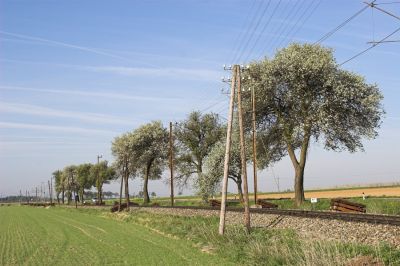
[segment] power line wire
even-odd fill
[[[310,13],[308,15],[303,21],[299,27],[297,29],[292,35],[289,42],[293,41],[293,40],[296,35],[303,27],[307,21],[308,21],[318,8],[322,2],[323,1],[319,0],[316,5],[312,8]]]
[[[265,15],[268,8],[270,4],[271,0],[269,0],[267,5],[266,6],[263,10],[260,17],[259,18],[256,23],[255,27],[254,27],[250,36],[246,41],[244,46],[241,52],[234,62],[236,62],[240,61],[240,60],[244,54],[245,51],[247,51],[247,48],[250,42],[255,34],[255,32],[258,28],[262,20]]]
[[[279,0],[279,1],[275,7],[273,11],[266,24],[265,23],[261,31],[253,44],[253,45],[250,50],[249,48],[248,55],[245,61],[249,60],[248,59],[251,55],[251,51],[255,48],[264,32],[268,26],[272,19],[279,7],[282,1],[283,0]]]
[[[252,35],[248,36],[251,30],[252,29],[257,17],[258,17],[260,12],[262,12],[263,1],[260,1],[260,3],[257,7],[256,11],[254,14],[253,19],[250,20],[250,24],[245,33],[239,43],[238,48],[232,59],[232,63],[236,63],[236,59],[243,47],[243,46],[248,39],[252,37]],[[269,1],[267,5],[268,6],[270,2],[270,0]]]
[[[261,58],[269,49],[270,48],[274,47],[274,46],[286,31],[288,27],[289,23],[285,23],[283,22],[288,21],[290,16],[295,17],[297,16],[297,14],[301,8],[297,8],[298,3],[301,6],[303,0],[299,0],[301,1],[296,1],[295,5],[289,10],[289,12],[283,21],[277,29],[272,36],[277,36],[273,41],[268,43],[268,44],[265,48],[261,53]],[[288,2],[289,4],[293,2]],[[292,14],[293,12],[294,10],[294,14]],[[278,34],[279,32],[279,36]]]
[[[380,44],[390,37],[396,33],[400,31],[400,27],[394,31],[390,34],[388,35],[384,38],[379,41],[374,43],[374,44],[360,52],[348,59],[340,64],[338,65],[341,66],[354,59],[370,50],[376,46]]]
[[[289,39],[291,41],[297,32],[303,27],[305,23],[312,15],[316,10],[320,4],[321,2],[321,0],[312,8],[312,7],[316,1],[317,0],[313,0],[305,9],[301,14],[298,19],[294,25],[281,41],[276,47],[278,48],[281,47],[285,40]],[[306,16],[308,11],[310,11],[311,12],[307,14],[309,15],[303,20],[302,19]],[[301,22],[300,26],[298,28],[297,25]]]
[[[238,48],[238,44],[242,37],[242,35],[244,32],[242,29],[237,36],[234,42],[234,46],[229,55],[227,59],[227,60],[231,58],[234,54],[235,50],[236,52]],[[250,16],[255,5],[257,1],[255,0],[254,0],[250,8],[249,9],[245,19],[243,25],[247,25],[250,21]]]
[[[347,19],[336,27],[324,35],[313,44],[317,44],[321,43],[327,39],[343,27],[348,23],[359,15],[369,7],[370,6],[365,6]]]

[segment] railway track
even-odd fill
[[[384,224],[391,225],[400,226],[400,216],[388,215],[369,214],[361,213],[345,213],[341,212],[321,211],[295,210],[269,209],[250,209],[250,213],[268,214],[272,214],[285,216],[289,216],[311,218],[317,218],[331,220],[338,220],[354,222],[361,222],[375,224]],[[149,206],[140,206],[140,208],[159,208],[180,209],[203,210],[221,210],[216,207],[208,207],[186,206],[155,206],[157,207]],[[238,212],[242,212],[245,210],[242,208],[232,208],[227,207],[227,211]]]
[[[299,217],[312,218],[316,218],[330,220],[338,220],[354,222],[360,222],[374,224],[384,224],[389,225],[400,226],[400,216],[392,215],[375,214],[357,213],[334,212],[332,211],[315,211],[301,210],[279,209],[255,209],[251,208],[250,211],[252,213],[265,214],[271,214],[285,216]],[[211,210],[218,211],[221,209],[217,207],[197,206],[130,206],[130,208],[155,208],[178,209],[201,210]],[[113,206],[93,206],[89,205],[85,206],[78,205],[78,208],[97,208],[108,209]],[[227,207],[226,211],[237,212],[244,212],[244,208],[231,207]],[[67,207],[76,208],[72,205]],[[59,205],[66,207],[65,205]]]

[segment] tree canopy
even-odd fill
[[[337,151],[346,150],[353,152],[363,149],[362,138],[372,139],[376,137],[381,121],[381,117],[384,112],[381,103],[383,97],[376,84],[368,84],[362,76],[343,69],[336,63],[332,50],[318,45],[302,44],[293,44],[288,47],[278,51],[274,58],[252,63],[247,73],[249,78],[244,80],[245,86],[252,86],[256,91],[257,125],[263,136],[269,139],[271,145],[281,151],[280,147],[285,146],[285,154],[289,155],[295,170],[295,183],[296,203],[300,204],[304,199],[303,180],[308,148],[312,140],[322,143],[325,148]],[[273,138],[267,136],[273,134]]]
[[[181,184],[186,185],[188,180],[193,174],[197,174],[197,178],[202,178],[204,161],[206,157],[211,151],[214,145],[224,137],[224,127],[218,115],[213,113],[207,114],[202,114],[196,111],[189,114],[189,116],[184,120],[178,123],[175,130],[175,135],[177,140],[178,152],[176,160],[178,175],[178,180]]]

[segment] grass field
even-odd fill
[[[336,242],[312,241],[301,238],[293,230],[253,228],[251,234],[245,233],[242,226],[229,225],[224,236],[219,236],[217,232],[218,224],[218,217],[184,217],[149,213],[138,210],[131,213],[111,213],[106,210],[96,209],[79,209],[56,207],[48,209],[42,208],[14,206],[2,206],[0,210],[0,265],[200,265],[348,265],[349,261],[362,257],[389,265],[400,265],[400,251],[383,243],[377,247]]]
[[[85,212],[60,208],[52,208],[48,209],[42,208],[13,206],[9,207],[0,207],[0,265],[125,265],[222,265],[230,263],[218,257],[202,252],[188,241],[167,236],[139,224],[129,224],[113,219],[103,217],[99,211],[91,210]]]

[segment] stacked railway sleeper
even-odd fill
[[[352,202],[339,198],[334,198],[336,199],[332,199],[331,202],[330,207],[331,205],[331,210],[342,212],[362,213],[366,213],[366,205],[358,203]]]

